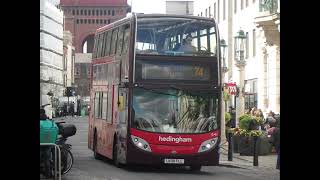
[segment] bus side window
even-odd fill
[[[101,57],[102,53],[102,48],[103,38],[103,34],[100,34],[99,37],[99,41],[98,50],[97,57]]]
[[[125,25],[124,35],[124,39],[123,43],[124,41],[123,50],[123,54],[126,54],[128,52],[128,48],[130,43],[130,37],[129,39],[130,35],[130,25],[128,24]]]
[[[106,45],[105,41],[106,43],[107,32],[105,32],[103,33],[102,42],[101,53],[101,57],[104,57],[105,55],[105,51]]]
[[[96,58],[97,56],[97,51],[98,39],[99,35],[96,35],[94,41],[94,45],[93,54],[93,58]]]
[[[124,32],[124,28],[122,25],[119,29],[118,33],[117,46],[116,54],[120,56],[122,53],[123,40]]]
[[[106,46],[105,51],[105,56],[109,56],[110,52],[111,39],[111,35],[112,33],[110,30],[107,35],[107,37],[105,41],[106,44],[105,48]]]
[[[108,93],[106,92],[102,92],[102,119],[107,120],[107,116],[108,108],[107,103],[108,97]]]
[[[113,30],[112,33],[111,49],[110,55],[114,55],[116,50],[116,46],[118,33],[118,28],[117,28]]]

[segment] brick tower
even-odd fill
[[[87,41],[87,53],[92,53],[93,46],[94,40],[94,34],[96,29],[110,23],[122,18],[126,16],[127,11],[129,7],[126,0],[60,0],[60,6],[64,13],[64,30],[72,32],[73,38],[73,44],[75,48],[76,53],[83,53],[83,46]]]

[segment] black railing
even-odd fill
[[[266,11],[270,13],[271,14],[276,13],[278,8],[278,0],[260,0],[259,3],[259,12],[266,12]]]

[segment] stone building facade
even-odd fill
[[[280,0],[202,0],[195,2],[195,15],[214,18],[218,24],[219,32],[222,39],[226,40],[227,46],[226,62],[228,70],[225,74],[224,82],[235,82],[240,85],[239,69],[235,64],[235,38],[236,34],[240,29],[244,31],[247,37],[245,57],[246,64],[244,72],[244,86],[242,90],[244,97],[243,109],[237,109],[237,117],[252,107],[256,107],[266,113],[271,110],[276,113],[280,113]],[[232,96],[226,106],[239,107],[239,99]]]

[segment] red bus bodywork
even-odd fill
[[[119,162],[125,164],[137,164],[160,165],[166,165],[163,159],[184,159],[184,163],[179,165],[219,165],[219,155],[220,129],[204,133],[190,134],[157,133],[140,130],[131,127],[132,117],[132,101],[133,75],[135,24],[135,16],[132,16],[108,25],[97,30],[96,34],[119,26],[126,23],[129,23],[131,27],[131,31],[128,55],[129,69],[128,84],[123,86],[123,82],[96,86],[91,83],[91,109],[89,116],[88,147],[99,154],[108,158],[114,159],[114,151],[116,145],[117,147],[117,156]],[[104,119],[95,118],[94,113],[94,104],[95,92],[102,91],[108,92],[112,90],[112,119],[108,121]],[[132,140],[131,135],[139,137],[143,139],[149,143],[152,152],[148,152],[140,149],[136,146]],[[198,152],[201,143],[206,140],[210,139],[216,137],[218,137],[217,145],[210,150],[203,152]],[[93,58],[92,65],[101,64],[111,64],[116,62],[117,60],[115,56],[110,56],[112,57]],[[164,137],[179,138],[191,138],[193,142],[164,142],[159,139]],[[119,97],[121,93],[125,93],[125,102],[126,106],[123,110],[119,110]],[[96,147],[94,147],[94,143],[96,143]]]

